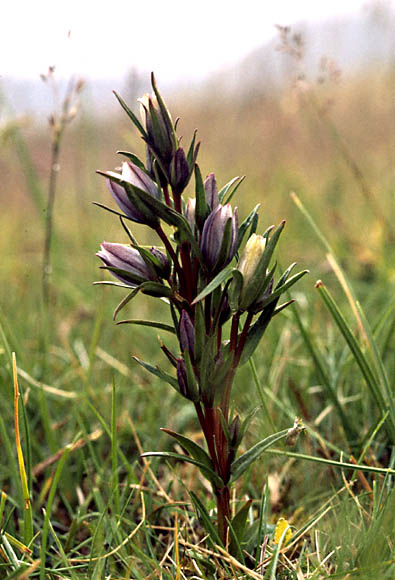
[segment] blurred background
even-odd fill
[[[110,423],[112,379],[115,375],[122,415],[122,444],[128,458],[136,456],[125,413],[132,413],[144,449],[167,448],[157,426],[164,425],[182,432],[185,426],[197,430],[190,413],[174,392],[131,363],[131,354],[166,367],[151,329],[113,325],[112,311],[123,296],[123,290],[92,286],[92,281],[110,277],[101,271],[95,253],[102,241],[128,242],[116,217],[93,205],[94,201],[115,207],[98,170],[111,170],[119,164],[118,150],[129,150],[144,158],[143,143],[112,93],[115,89],[138,115],[137,99],[150,89],[150,71],[154,71],[161,91],[187,145],[196,127],[201,144],[199,162],[203,176],[215,172],[220,187],[239,174],[247,177],[233,200],[243,220],[257,203],[261,203],[259,233],[286,218],[287,226],[279,245],[280,266],[294,261],[311,271],[294,290],[299,319],[290,308],[277,318],[257,355],[257,375],[264,386],[270,414],[278,428],[286,428],[296,413],[319,429],[321,434],[344,450],[351,448],[332,404],[333,389],[338,389],[340,400],[353,422],[352,434],[371,433],[381,415],[367,395],[357,367],[350,362],[349,351],[313,286],[320,277],[339,302],[353,330],[359,327],[350,304],[326,256],[328,249],[296,206],[290,194],[295,191],[326,238],[378,336],[389,375],[393,377],[395,361],[390,355],[395,327],[392,296],[395,277],[394,244],[395,130],[395,4],[389,1],[347,0],[326,2],[229,0],[189,2],[179,0],[57,1],[5,2],[0,43],[0,242],[2,254],[0,265],[0,374],[4,387],[2,415],[6,425],[12,425],[9,354],[16,351],[26,390],[31,393],[28,407],[37,441],[33,461],[38,462],[73,439],[83,423],[96,425],[90,401]],[[48,193],[54,193],[51,263],[45,275],[50,282],[50,302],[43,308],[42,278]],[[167,311],[150,298],[140,297],[124,310],[124,317],[167,320]],[[319,488],[317,470],[303,466],[291,482],[296,506],[301,493]],[[236,390],[236,409],[247,410],[258,401],[252,378],[241,370],[246,388]],[[262,413],[251,431],[252,442],[274,431]],[[50,390],[43,396],[39,381],[78,397],[77,405]],[[325,362],[331,382],[327,392],[312,344]],[[140,243],[159,243],[138,226],[132,228]],[[56,130],[66,111],[67,119],[56,147]],[[320,471],[321,488],[327,493],[327,470]],[[388,460],[383,444],[382,465]]]

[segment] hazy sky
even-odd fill
[[[368,0],[135,0],[8,0],[3,4],[0,38],[0,75],[4,77],[26,77],[35,78],[50,65],[55,64],[59,75],[79,74],[89,78],[122,77],[134,67],[141,71],[155,70],[157,76],[166,81],[200,78],[213,71],[238,60],[275,35],[275,24],[288,25],[301,20],[316,21],[332,16],[359,12],[369,4]]]

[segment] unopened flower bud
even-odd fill
[[[184,150],[182,148],[178,148],[170,164],[170,183],[172,187],[173,192],[177,194],[181,194],[187,185],[191,175],[191,173]]]
[[[131,287],[135,287],[148,280],[156,281],[158,278],[155,272],[146,263],[136,249],[124,244],[103,242],[101,245],[101,250],[96,254],[103,262],[113,275],[124,283]]]
[[[193,357],[194,349],[195,335],[195,331],[193,323],[187,311],[186,310],[182,310],[179,327],[179,332],[180,344],[182,352],[187,351],[189,352],[191,357]]]
[[[210,173],[204,181],[204,185],[206,197],[206,201],[209,206],[212,211],[217,207],[219,203],[218,196],[218,190],[216,181],[214,173]]]
[[[163,102],[159,103],[156,94],[145,94],[139,101],[141,104],[141,115],[143,119],[148,137],[147,143],[153,151],[162,161],[167,169],[177,148],[177,143],[174,128],[170,114]]]
[[[244,310],[251,306],[260,296],[261,291],[264,280],[262,280],[261,264],[264,254],[266,246],[266,239],[262,236],[254,233],[248,240],[238,265],[237,268],[241,273],[243,277],[243,281],[239,299],[239,309]]]
[[[177,359],[177,366],[176,370],[177,374],[177,380],[180,388],[180,392],[184,397],[188,398],[187,392],[188,394],[187,379],[186,368],[183,359],[179,358],[181,359]]]
[[[232,259],[236,250],[238,227],[237,208],[233,214],[230,203],[225,205],[219,205],[211,213],[205,221],[202,233],[201,242],[201,250],[207,266],[213,271],[217,271],[227,265]]]

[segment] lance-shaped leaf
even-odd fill
[[[122,320],[118,322],[117,321],[117,325],[128,324],[138,325],[152,327],[169,332],[173,334],[175,334],[175,328],[170,325],[168,325],[164,323],[159,322],[140,319],[129,319],[127,320]]]
[[[193,305],[197,303],[210,294],[219,286],[224,282],[231,278],[234,267],[228,266],[222,270],[216,276],[198,295],[191,304]]]
[[[237,512],[229,524],[230,530],[231,539],[230,546],[230,553],[238,557],[240,561],[244,561],[243,551],[242,553],[241,545],[243,541],[246,523],[248,515],[249,510],[251,506],[252,500],[250,499],[245,502],[245,503]],[[240,560],[241,555],[242,560]]]
[[[142,360],[135,356],[133,356],[133,359],[151,373],[169,384],[179,393],[179,388],[177,380],[172,376],[164,371],[161,370],[158,366],[154,366]]]
[[[213,465],[211,460],[209,456],[206,451],[192,440],[178,433],[166,428],[161,428],[161,430],[177,440],[182,447],[197,461],[205,465],[210,469],[213,470]]]
[[[283,438],[287,436],[289,429],[285,429],[285,430],[269,436],[259,442],[242,455],[232,464],[231,471],[231,481],[234,482],[246,471],[253,462],[257,460],[264,451]]]
[[[248,332],[247,337],[242,353],[240,360],[240,366],[244,365],[250,358],[256,349],[266,330],[268,326],[273,315],[276,303],[274,301],[272,305],[264,310],[256,321],[250,328]]]
[[[121,150],[116,152],[119,154],[124,156],[128,159],[134,164],[138,166],[141,170],[147,173],[147,170],[144,164],[137,155],[133,154],[133,153]]]
[[[146,452],[141,455],[141,457],[159,457],[171,459],[175,459],[189,463],[190,463],[198,467],[201,472],[212,484],[215,488],[220,489],[224,487],[224,483],[222,479],[210,468],[206,464],[202,463],[187,455],[184,455],[172,452]]]
[[[144,139],[145,141],[148,137],[147,133],[142,125],[139,120],[123,99],[114,91],[114,94],[117,99],[124,110],[132,121],[133,123],[140,132]]]
[[[229,203],[232,199],[237,190],[240,186],[243,181],[244,181],[245,177],[246,176],[242,176],[241,178],[240,176],[238,183],[236,183],[234,187],[229,191],[227,195],[223,197],[223,202],[224,204]]]
[[[223,542],[222,542],[206,508],[193,491],[188,491],[198,516],[204,528],[209,534],[207,540],[213,543],[213,545],[217,544],[223,547]]]
[[[309,270],[304,270],[288,279],[286,283],[282,284],[281,286],[277,286],[276,289],[263,300],[260,303],[260,308],[263,309],[267,307],[270,303],[279,298],[281,294],[282,294],[297,282],[301,278],[305,275],[309,273]]]

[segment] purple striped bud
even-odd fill
[[[131,287],[135,287],[148,280],[154,281],[158,280],[158,276],[147,264],[143,259],[138,251],[130,246],[124,244],[103,242],[101,245],[101,250],[96,254],[103,262],[113,275],[124,283]]]
[[[180,344],[182,352],[187,350],[190,354],[192,358],[194,353],[195,331],[194,326],[192,321],[187,311],[182,309],[179,326],[179,332]]]
[[[238,228],[237,208],[233,214],[231,204],[221,205],[220,203],[209,215],[204,224],[201,240],[201,250],[207,266],[213,271],[217,271],[227,265],[232,259],[236,251]]]
[[[170,164],[170,182],[172,189],[174,193],[178,194],[182,193],[187,185],[191,175],[191,173],[186,156],[182,148],[178,148]]]
[[[218,190],[216,181],[214,173],[210,173],[207,177],[204,182],[204,186],[206,197],[206,201],[209,206],[212,211],[217,207],[219,203],[218,194]]]
[[[109,178],[107,181],[111,194],[118,205],[128,218],[138,223],[145,224],[151,224],[153,220],[152,212],[142,204],[137,208],[135,203],[132,202],[125,188]],[[160,194],[156,184],[152,180],[145,172],[136,165],[128,161],[122,163],[121,179],[132,186],[141,190],[159,200]]]
[[[148,137],[147,143],[153,151],[162,161],[167,169],[177,148],[177,140],[175,134],[174,126],[169,112],[163,101],[159,102],[156,95],[154,93],[150,94],[145,94],[139,101],[141,105],[141,114]]]

